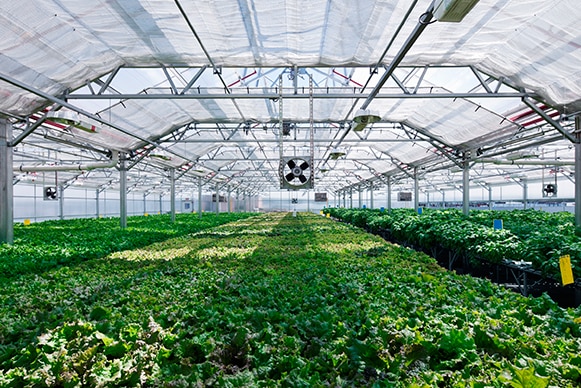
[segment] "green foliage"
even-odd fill
[[[101,257],[13,277],[0,283],[0,386],[98,386],[218,386],[237,387],[264,386],[489,387],[546,386],[575,387],[581,382],[579,310],[563,310],[548,298],[528,299],[482,280],[444,271],[427,255],[388,243],[353,226],[334,222],[324,217],[299,213],[297,217],[280,214],[264,214],[135,248],[113,252]],[[399,222],[400,213],[389,215]]]
[[[473,258],[483,259],[490,262],[497,263],[507,260],[531,262],[534,268],[554,278],[560,279],[559,257],[566,254],[571,256],[572,269],[575,277],[581,277],[581,239],[575,232],[573,215],[565,212],[553,213],[531,210],[495,211],[471,211],[470,216],[466,217],[458,209],[436,210],[426,210],[421,216],[409,209],[395,209],[390,212],[381,213],[373,210],[357,209],[326,209],[334,218],[364,227],[375,233],[388,232],[396,241],[429,250],[439,246]],[[503,219],[504,230],[493,230],[493,219]]]
[[[32,273],[40,274],[53,268],[74,265],[87,260],[101,258],[112,252],[137,248],[170,238],[189,234],[211,227],[254,215],[250,213],[238,213],[222,214],[206,213],[201,219],[195,214],[176,214],[175,222],[171,222],[170,215],[137,216],[128,218],[128,227],[122,230],[119,225],[119,218],[75,219],[60,221],[47,221],[26,226],[19,224],[15,225],[15,240],[13,245],[0,244],[0,278],[10,278]]]

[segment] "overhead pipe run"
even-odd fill
[[[515,160],[503,159],[487,158],[484,158],[473,161],[479,163],[490,163],[500,165],[519,165],[542,166],[574,166],[576,161],[552,160],[541,159],[537,160]]]
[[[530,98],[525,97],[521,100],[546,121],[550,124],[562,134],[566,138],[573,143],[579,142],[575,135],[569,133],[566,129],[562,127],[560,123],[554,119],[543,110],[537,106],[534,102],[530,100]]]
[[[116,167],[119,160],[119,153],[116,151],[112,151],[112,157],[110,161],[104,162],[98,162],[82,164],[70,165],[22,165],[15,167],[13,167],[13,171],[18,172],[45,172],[68,171],[86,171],[95,169],[110,168]]]

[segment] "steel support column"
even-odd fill
[[[125,153],[120,153],[119,158],[120,187],[120,227],[124,230],[127,226],[127,172],[126,157]]]
[[[371,185],[370,190],[370,209],[374,209],[374,193],[373,195],[374,190],[373,185]]]
[[[99,218],[100,216],[100,190],[98,187],[96,190],[96,218]]]
[[[220,213],[219,202],[219,186],[216,184],[215,190],[216,188],[215,196],[216,194],[216,198],[215,205],[216,203],[215,209],[215,213],[218,214]]]
[[[525,210],[527,209],[528,195],[528,183],[526,179],[523,179],[522,181],[523,195],[523,209]]]
[[[228,184],[227,189],[227,196],[228,194],[227,203],[227,208],[228,206],[227,213],[230,214],[231,212],[231,188]]]
[[[64,191],[65,189],[63,185],[62,184],[58,186],[59,195],[58,193],[59,211],[59,218],[60,220],[64,220]]]
[[[13,149],[9,146],[12,136],[12,125],[5,118],[0,118],[0,243],[5,243],[12,244],[14,239],[13,220]]]
[[[198,179],[198,217],[201,218],[202,218],[202,179],[200,176]]]
[[[576,138],[575,147],[575,227],[577,235],[581,235],[581,116],[575,116],[575,140]]]
[[[349,208],[353,208],[353,191],[352,187],[350,187],[350,191],[349,195],[350,199],[350,204]]]
[[[388,177],[387,182],[387,210],[390,211],[391,211],[392,205],[392,182],[390,177]]]
[[[175,221],[175,211],[176,213],[175,204],[175,168],[170,168],[170,208],[171,222],[174,223]]]
[[[362,209],[362,189],[360,185],[358,188],[358,208]]]
[[[414,166],[414,209],[417,211],[419,207],[419,185],[418,168]]]
[[[469,215],[469,204],[470,198],[469,179],[469,175],[470,167],[468,162],[464,160],[463,169],[463,184],[462,188],[463,200],[463,214],[467,216]]]

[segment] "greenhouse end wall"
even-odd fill
[[[61,202],[58,198],[53,200],[44,199],[44,187],[40,185],[15,185],[14,190],[14,222],[21,222],[26,219],[36,222],[53,219],[61,219],[99,217],[116,217],[120,215],[120,199],[119,192],[115,190],[103,190],[98,193],[96,188],[80,188],[72,187],[65,189],[61,208]],[[156,214],[170,211],[171,206],[169,197],[162,197],[151,195],[144,198],[143,193],[128,193],[127,200],[127,215],[142,215],[146,213]]]

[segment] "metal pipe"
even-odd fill
[[[62,220],[64,219],[64,192],[65,188],[62,184],[58,186],[59,193],[58,197],[59,205],[59,219]]]
[[[360,109],[366,109],[379,92],[379,91],[392,74],[424,30],[430,22],[433,16],[434,5],[432,2],[426,11],[406,41],[399,51],[395,56],[390,64],[386,69],[386,71],[382,76],[376,85],[362,105]]]
[[[120,186],[119,193],[120,191],[120,225],[121,229],[125,229],[127,226],[127,173],[126,158],[124,154],[121,157],[119,162]]]
[[[509,160],[503,159],[485,158],[475,160],[476,163],[490,163],[500,165],[513,165],[517,166],[521,165],[540,166],[574,166],[576,161],[551,160],[540,159],[538,160]]]
[[[155,94],[104,94],[100,95],[96,94],[67,94],[67,100],[153,100],[161,99],[166,100],[195,100],[199,99],[203,100],[212,99],[218,100],[223,99],[256,99],[271,100],[280,98],[281,96],[285,99],[308,99],[310,94],[282,94],[274,92],[264,92],[263,89],[256,89],[256,93],[234,93],[228,94],[212,93],[178,94],[163,93]],[[512,92],[494,93],[474,92],[472,93],[464,92],[436,93],[420,92],[415,94],[397,93],[377,93],[372,99],[422,99],[429,98],[433,99],[492,98],[522,98],[530,95],[523,92]],[[313,95],[314,99],[347,99],[352,100],[357,98],[361,98],[361,94],[356,92],[352,93],[331,93],[324,89],[315,89]]]
[[[550,124],[556,129],[564,136],[573,143],[576,143],[576,137],[567,131],[556,121],[551,117],[544,111],[537,106],[534,102],[530,101],[528,97],[523,97],[522,100],[524,103],[537,113]]]
[[[108,126],[124,134],[165,151],[182,159],[195,163],[196,161],[189,158],[144,137],[130,132],[115,124],[108,122],[100,117],[76,106],[62,99],[28,85],[12,77],[0,73],[0,80],[4,81],[19,88],[27,91],[45,99],[60,105],[61,106],[72,110],[96,121],[100,123]],[[211,171],[218,172],[213,170]]]
[[[215,213],[218,214],[220,213],[220,210],[219,205],[220,207],[219,200],[219,187],[217,183],[215,187],[216,190],[215,195],[216,195],[216,199],[215,201],[216,205],[215,209]]]
[[[528,183],[526,179],[523,179],[522,181],[523,195],[523,209],[525,210],[527,209],[528,195]]]
[[[12,124],[5,118],[0,117],[0,243],[4,243],[13,244],[14,239],[13,228],[13,172],[10,170],[13,162],[13,149],[8,145],[12,137]]]
[[[408,20],[409,16],[417,4],[417,0],[414,0],[410,6],[409,6],[407,11],[394,33],[390,41],[384,50],[382,54],[378,60],[376,64],[371,71],[371,74],[368,79],[363,89],[364,90],[367,86],[371,80],[372,76],[378,69],[379,65],[383,60],[387,54],[388,51],[399,34],[405,23]]]
[[[170,207],[171,223],[175,223],[176,214],[175,203],[175,196],[176,192],[175,187],[175,168],[171,168],[170,171]]]
[[[581,116],[575,116],[575,137],[577,141],[575,143],[575,230],[577,235],[581,235]]]
[[[469,185],[469,173],[470,169],[469,162],[465,160],[464,164],[463,173],[463,184],[462,188],[463,198],[463,214],[467,216],[469,215],[470,188]]]
[[[14,147],[16,146],[39,127],[43,124],[49,112],[50,111],[47,111],[36,122],[31,125],[28,126],[16,139],[12,140],[9,144],[10,147]]]
[[[99,198],[101,190],[98,187],[96,190],[96,194],[95,198],[96,202],[96,208],[95,215],[96,213],[96,218],[100,218],[100,200]]]
[[[387,177],[387,210],[389,211],[391,210],[392,194],[392,182],[391,177]]]
[[[47,165],[22,165],[15,167],[13,167],[13,171],[18,172],[44,172],[67,171],[84,171],[96,169],[107,168],[111,168],[116,166],[119,160],[118,153],[117,151],[112,151],[112,157],[110,161],[106,162],[98,162],[74,165],[57,165],[53,166]]]
[[[350,195],[349,193],[350,199],[350,204],[349,208],[353,209],[353,189],[354,188],[350,187]]]
[[[249,139],[223,140],[209,139],[199,139],[184,139],[179,141],[180,144],[189,143],[202,144],[209,143],[219,145],[227,145],[232,142],[234,146],[243,143],[249,143],[254,144],[258,142],[261,143],[279,143],[279,139],[259,139],[261,140]],[[367,139],[363,140],[359,139],[348,139],[343,141],[343,143],[351,143],[358,144],[363,142],[370,143],[423,143],[428,142],[428,140],[422,139],[408,139],[406,138],[390,139],[381,138],[383,139]],[[293,144],[306,144],[311,143],[309,139],[300,140],[290,139],[284,139],[284,145]],[[328,139],[314,139],[313,142],[327,144],[331,143],[334,140]],[[326,158],[319,158],[322,160]]]
[[[201,218],[202,218],[202,178],[200,177],[198,177],[198,217]]]
[[[419,207],[419,179],[418,168],[417,165],[414,169],[413,180],[414,178],[414,209],[417,211]]]

